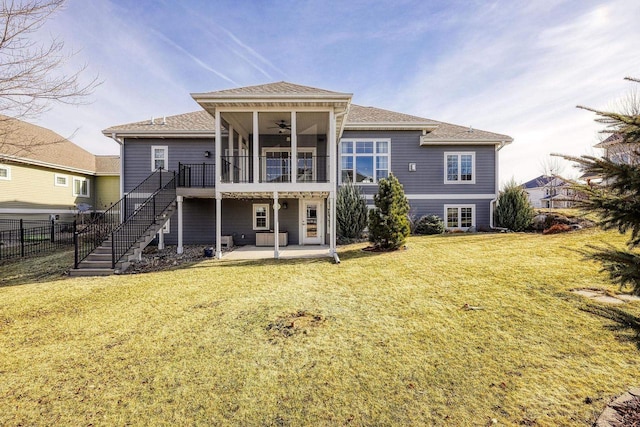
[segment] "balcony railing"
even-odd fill
[[[258,182],[265,183],[291,183],[292,160],[288,152],[274,152],[267,155],[258,157],[259,165],[259,173]],[[297,183],[324,183],[329,182],[328,163],[329,165],[329,156],[314,156],[309,153],[299,153],[295,170]],[[252,183],[254,171],[253,166],[254,158],[250,156],[222,156],[222,162],[221,179],[223,183]]]
[[[212,163],[188,164],[179,163],[177,182],[177,187],[196,188],[210,188],[215,187],[215,165]]]

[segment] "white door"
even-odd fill
[[[322,244],[323,222],[323,200],[303,200],[302,207],[302,245],[311,244]]]

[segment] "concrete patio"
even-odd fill
[[[308,258],[328,258],[332,257],[329,251],[329,245],[310,245],[306,246],[294,245],[289,245],[279,248],[279,259],[285,259]],[[273,247],[259,247],[248,245],[244,246],[235,247],[232,251],[223,253],[222,259],[227,260],[249,260],[270,259],[274,259],[274,251]]]

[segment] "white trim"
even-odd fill
[[[379,122],[357,123],[351,123],[347,122],[345,126],[345,130],[433,130],[437,129],[438,125],[431,123],[422,123],[418,122],[414,123],[392,122]]]
[[[165,165],[161,168],[167,170],[168,168],[168,146],[164,145],[166,146],[153,145],[152,147],[151,145],[151,170],[152,172],[156,170],[155,163],[156,160],[163,160]],[[164,155],[162,159],[156,159],[155,156],[155,150],[162,150],[164,151]]]
[[[299,245],[321,245],[325,244],[325,222],[324,218],[325,206],[324,199],[307,199],[301,198],[299,201]],[[311,241],[306,241],[305,236],[305,226],[304,222],[306,221],[306,203],[317,203],[317,242],[315,238]]]
[[[269,203],[253,203],[252,206],[252,229],[255,231],[260,231],[269,230],[270,228]],[[257,215],[256,217],[256,208],[265,208],[266,225],[263,227],[258,227],[256,224]]]
[[[0,165],[0,169],[2,169],[6,171],[6,176],[0,176],[0,180],[4,180],[9,181],[12,179],[11,176],[11,167],[7,165]]]
[[[444,184],[451,185],[455,185],[459,184],[463,185],[476,184],[476,153],[467,151],[453,151],[451,152],[444,152]],[[469,181],[465,181],[461,180],[462,171],[461,162],[461,156],[469,154],[472,158],[472,179]],[[457,156],[458,170],[458,180],[448,180],[448,156]]]
[[[80,177],[73,177],[72,182],[72,195],[76,197],[89,198],[91,193],[90,190],[90,181],[88,178]],[[86,182],[86,194],[80,192],[76,192],[76,182]]]
[[[54,186],[61,187],[68,187],[68,175],[58,174],[59,173],[54,173]],[[64,183],[58,183],[58,178],[64,178]]]
[[[274,153],[276,152],[289,153],[290,165],[290,179],[288,182],[292,184],[296,184],[293,179],[293,174],[297,175],[297,164],[294,166],[291,148],[287,147],[263,147],[261,152],[262,162],[262,170],[261,181],[265,184],[267,174],[266,153],[270,152]],[[297,147],[297,153],[312,153],[312,178],[311,182],[316,182],[317,173],[316,168],[317,162],[316,147]],[[309,181],[300,181],[300,183],[306,183]]]
[[[67,209],[40,209],[18,208],[0,208],[0,214],[74,214],[78,213],[77,209],[73,206],[71,206]]]
[[[458,225],[460,225],[461,217],[461,208],[471,208],[471,216],[472,214],[471,222],[472,220],[471,227],[477,227],[476,226],[476,204],[445,204],[443,210],[444,216],[443,216],[445,227],[450,230],[468,230],[469,227],[463,227],[459,226],[455,227],[448,227],[448,218],[447,213],[448,209],[458,209],[458,214],[457,219]]]
[[[9,155],[0,154],[0,159],[4,159],[12,162],[21,163],[29,165],[41,166],[49,168],[62,170],[64,171],[77,173],[89,175],[95,175],[97,171],[88,170],[60,165],[42,161],[25,158]]]
[[[406,197],[411,200],[468,200],[491,199],[497,197],[497,194],[405,194]],[[374,195],[365,195],[365,200],[373,200]]]
[[[502,146],[510,144],[513,140],[511,139],[466,139],[444,138],[430,138],[426,135],[420,137],[420,146],[437,145],[459,145],[463,144],[474,145],[502,145]]]
[[[377,163],[376,159],[386,154],[388,162],[387,166],[388,176],[392,173],[391,162],[391,138],[341,138],[338,145],[338,153],[337,157],[338,167],[338,184],[343,184],[342,177],[342,156],[351,156],[353,159],[353,167],[354,179],[357,170],[356,167],[356,157],[373,157],[373,182],[354,182],[354,184],[366,186],[378,184],[377,176]],[[373,142],[373,147],[374,149],[372,153],[356,153],[356,148],[357,142]],[[342,153],[342,144],[345,142],[353,142],[353,153]],[[377,153],[377,142],[387,142],[388,149],[387,153]]]

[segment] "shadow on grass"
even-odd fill
[[[0,264],[0,288],[7,287],[45,282],[51,282],[69,279],[68,273],[73,265],[73,249],[40,254],[30,257],[14,259],[5,261]]]
[[[614,324],[607,326],[607,328],[617,333],[618,339],[625,341],[633,342],[640,351],[640,317],[636,316],[617,308],[611,307],[607,307],[591,304],[587,304],[579,309],[584,311],[605,318],[614,322]],[[622,334],[623,331],[633,332],[631,334]]]

